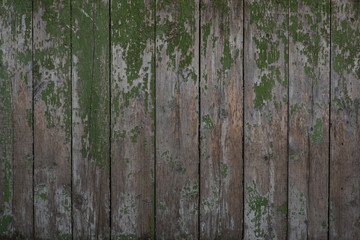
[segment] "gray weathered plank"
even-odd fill
[[[32,53],[31,49],[32,43],[32,18],[31,14],[32,5],[31,1],[18,1],[2,0],[0,4],[0,119],[0,238],[11,237],[15,235],[21,238],[31,237],[33,233],[33,207],[32,188],[33,166],[32,105]]]
[[[287,230],[287,129],[288,118],[287,95],[288,75],[287,71],[288,63],[288,1],[284,0],[265,0],[247,0],[245,6],[245,48],[245,68],[245,107],[244,111],[245,117],[245,164],[244,168],[245,176],[245,239],[285,239]]]
[[[100,1],[92,1],[83,0],[79,1],[72,1],[72,67],[72,77],[73,85],[72,98],[73,110],[72,114],[73,132],[73,187],[72,191],[73,211],[73,239],[108,239],[110,235],[110,217],[109,212],[110,208],[109,165],[110,161],[109,156],[110,145],[109,136],[109,100],[109,4],[108,0]]]
[[[199,37],[199,4],[198,0],[185,1],[181,0],[175,1],[158,0],[156,7],[156,141],[156,233],[158,239],[195,239],[198,235],[198,201],[199,185],[198,166],[199,162],[198,143],[198,130],[199,118],[198,107]]]
[[[222,1],[206,0],[201,3],[201,94],[201,164],[201,187],[200,224],[201,228],[200,239],[241,239],[243,230],[243,188],[242,184],[243,172],[242,147],[243,121],[243,71],[242,67],[243,27],[243,2],[232,0]]]
[[[153,187],[154,152],[154,110],[154,36],[155,32],[154,23],[154,1],[148,0],[135,1],[119,0],[113,0],[111,4],[111,26],[112,30],[111,39],[112,56],[111,69],[111,97],[112,134],[111,161],[111,213],[112,239],[134,239],[150,237],[154,231]]]
[[[70,52],[70,1],[64,1],[56,0],[48,1],[34,0],[34,40],[33,53],[34,65],[33,69],[34,79],[34,184],[35,238],[52,238],[71,239],[71,107]]]
[[[289,123],[289,191],[289,239],[326,239],[328,227],[328,161],[329,153],[328,149],[329,139],[329,90],[330,78],[329,74],[330,66],[330,0],[306,1],[300,1],[290,0],[289,51],[289,104],[290,108]]]
[[[359,146],[360,138],[360,118],[359,114],[360,92],[360,21],[360,2],[353,0],[346,0],[342,1],[332,1],[331,48],[331,141],[330,176],[330,239],[360,239],[360,150]]]

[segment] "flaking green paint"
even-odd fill
[[[317,118],[315,123],[313,127],[313,131],[309,134],[312,143],[316,143],[321,141],[323,136],[323,123],[321,118]]]
[[[246,213],[248,217],[252,216],[253,217],[249,220],[253,223],[252,228],[254,232],[255,237],[258,238],[263,238],[265,235],[265,229],[261,226],[263,221],[264,222],[267,218],[268,212],[268,207],[269,203],[267,198],[263,196],[261,196],[257,189],[257,187],[255,182],[254,180],[252,186],[247,184],[246,188],[248,197],[246,198],[246,202],[248,206],[248,212]]]
[[[209,114],[207,114],[203,116],[202,119],[204,129],[210,129],[214,128],[214,123],[213,123]]]
[[[108,167],[109,145],[109,64],[109,11],[108,4],[103,2],[88,4],[82,1],[73,1],[73,11],[72,15],[74,32],[72,39],[73,58],[78,60],[74,67],[77,72],[77,86],[73,90],[77,92],[79,105],[78,113],[83,127],[83,132],[81,136],[81,157],[93,161],[101,168]]]

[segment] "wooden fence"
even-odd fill
[[[360,0],[352,0],[118,0],[1,0],[0,21],[0,239],[278,239],[360,239]]]

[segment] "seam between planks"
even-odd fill
[[[290,117],[289,113],[290,105],[290,66],[290,38],[289,34],[290,22],[290,0],[288,0],[288,4],[287,29],[287,53],[288,51],[287,58],[287,83],[288,81],[287,88],[287,160],[286,158],[287,166],[287,190],[286,188],[287,194],[287,200],[286,205],[287,203],[286,220],[286,225],[287,223],[286,230],[286,239],[289,239],[289,225],[290,227],[289,220],[289,199],[290,201],[289,194],[289,165],[289,156],[290,158],[289,151],[289,142],[290,122]]]
[[[329,10],[330,25],[329,28],[330,32],[329,33],[329,81],[329,121],[328,137],[329,139],[328,150],[328,215],[327,238],[328,239],[330,239],[330,215],[331,211],[330,206],[330,200],[331,200],[330,196],[330,192],[331,188],[330,189],[331,165],[331,124],[332,98],[331,94],[332,88],[332,81],[331,77],[332,65],[332,0],[329,0],[330,7]]]
[[[35,176],[35,171],[34,173],[35,165],[35,160],[34,139],[34,96],[35,92],[34,87],[34,33],[33,35],[34,29],[34,0],[32,0],[31,21],[31,39],[32,39],[31,43],[31,47],[32,57],[31,64],[32,91],[32,140],[32,161],[33,159],[32,166],[32,202],[33,206],[32,213],[32,223],[33,221],[32,228],[32,236],[34,240],[35,238],[35,203],[34,199],[35,189],[34,190],[35,184],[35,180],[34,182]]]
[[[245,14],[246,0],[243,0],[243,29],[242,36],[243,40],[242,47],[242,82],[242,95],[243,93],[242,100],[242,196],[242,227],[242,239],[244,239],[245,233],[245,17],[246,19]]]
[[[112,130],[111,126],[112,122],[112,86],[111,81],[112,81],[111,77],[112,73],[112,54],[111,47],[112,49],[111,40],[111,6],[112,0],[109,0],[109,7],[108,11],[109,15],[108,21],[109,19],[109,26],[108,24],[109,30],[109,74],[109,105],[109,127],[108,125],[109,131],[109,171],[108,169],[109,175],[109,226],[109,239],[111,240],[112,238],[112,187],[111,189],[112,183],[112,167],[111,169],[112,158]]]
[[[157,54],[156,48],[157,48],[156,42],[157,36],[157,31],[156,27],[157,23],[156,19],[157,17],[157,0],[154,0],[154,30],[153,57],[153,61],[154,67],[153,65],[154,70],[153,75],[154,73],[154,85],[153,83],[154,89],[153,88],[154,94],[154,103],[153,101],[154,107],[153,105],[154,111],[154,117],[153,121],[154,127],[154,142],[153,140],[154,161],[153,165],[154,169],[153,178],[154,178],[153,187],[154,188],[153,193],[153,207],[152,212],[153,210],[152,218],[154,224],[153,227],[153,231],[152,236],[154,240],[156,240],[156,216],[157,210],[156,212],[157,200],[156,196],[157,184],[157,180],[156,182],[157,176],[157,160],[156,155],[157,157],[156,142],[157,138],[156,137],[157,127],[156,114],[157,116],[156,105],[156,100],[157,96],[156,91],[157,87],[156,86],[156,70],[157,64],[156,60],[157,60],[156,54]]]
[[[198,59],[198,182],[199,180],[198,189],[198,239],[200,240],[201,238],[201,209],[201,1],[203,0],[199,0],[199,11],[198,9],[199,15],[199,28]]]
[[[71,94],[70,101],[71,107],[70,105],[71,111],[70,118],[71,124],[70,128],[71,142],[70,151],[71,171],[71,187],[71,215],[71,239],[73,239],[73,227],[74,223],[73,212],[73,68],[72,39],[73,28],[72,23],[72,0],[70,0],[70,88]]]

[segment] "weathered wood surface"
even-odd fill
[[[154,119],[154,82],[154,40],[155,34],[154,29],[154,1],[146,0],[137,1],[113,0],[111,4],[111,26],[112,30],[111,39],[112,58],[111,65],[111,83],[112,88],[111,111],[112,133],[111,162],[111,214],[112,238],[117,239],[127,239],[150,238],[154,233],[154,204],[153,200],[154,194],[154,128],[155,124]]]
[[[287,139],[288,97],[287,93],[288,83],[288,1],[247,0],[245,4],[245,20],[244,45],[245,55],[244,60],[245,68],[245,107],[244,111],[245,117],[245,164],[244,168],[245,176],[244,182],[245,186],[245,239],[285,239],[287,231]]]
[[[291,0],[290,5],[289,46],[289,157],[289,191],[288,195],[289,207],[288,211],[289,225],[288,233],[290,239],[326,239],[328,228],[328,208],[329,132],[329,87],[330,81],[329,77],[330,63],[330,0],[308,1],[299,1]]]
[[[360,92],[360,2],[353,0],[346,0],[342,1],[332,1],[331,48],[331,136],[330,177],[330,239],[360,239],[360,149],[359,145],[360,139],[360,118],[359,114]]]
[[[201,2],[201,79],[200,83],[201,87],[200,99],[201,103],[201,128],[200,132],[201,152],[201,186],[200,239],[241,239],[243,230],[243,188],[242,184],[243,176],[242,142],[243,128],[243,71],[242,67],[243,27],[243,1],[221,1],[207,0]]]
[[[110,237],[110,153],[110,140],[109,135],[110,113],[109,63],[109,1],[92,1],[83,0],[72,2],[72,103],[73,109],[72,113],[73,153],[72,189],[73,217],[73,239],[106,239]]]
[[[266,239],[356,239],[360,238],[360,138],[359,114],[360,88],[360,2],[356,0],[337,1],[333,0],[300,1],[290,0],[190,0],[138,0],[50,0],[14,1],[0,0],[0,239],[16,238],[27,239]]]
[[[0,4],[0,99],[0,239],[3,236],[32,236],[33,232],[33,198],[32,193],[33,181],[33,167],[32,104],[32,54],[31,50],[32,42],[32,6],[31,2],[24,1],[18,1],[2,0]]]
[[[199,4],[198,0],[184,1],[171,1],[159,0],[156,4],[156,141],[156,231],[158,239],[196,239],[198,235],[198,219],[199,177],[198,173],[199,159],[198,144],[199,104],[198,99],[199,75]]]
[[[70,1],[61,1],[57,0],[49,1],[34,0],[33,32],[34,36],[33,50],[34,104],[34,185],[35,237],[43,239],[48,238],[54,238],[71,239],[71,108],[71,104],[70,53]]]

